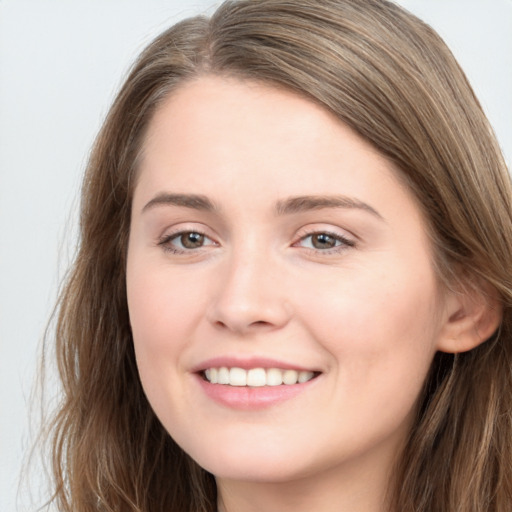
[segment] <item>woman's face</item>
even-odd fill
[[[260,481],[286,481],[331,470],[386,471],[409,430],[417,399],[442,335],[446,315],[442,292],[436,280],[424,223],[411,193],[398,181],[392,165],[363,140],[319,106],[292,93],[263,85],[220,78],[204,77],[183,86],[160,107],[150,125],[134,196],[127,268],[128,303],[139,372],[145,392],[157,416],[176,442],[202,466],[220,478]]]

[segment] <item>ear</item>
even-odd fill
[[[445,302],[444,321],[438,341],[438,350],[443,352],[454,353],[466,352],[476,347],[490,338],[498,328],[502,319],[502,307],[498,292],[490,285],[486,283],[466,287],[462,290],[455,291],[451,290],[447,291]]]

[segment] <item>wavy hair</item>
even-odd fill
[[[215,480],[180,449],[158,421],[143,393],[136,366],[126,301],[125,266],[133,188],[145,133],[154,113],[165,98],[188,81],[209,74],[255,80],[296,92],[328,109],[393,162],[424,212],[435,254],[436,271],[446,285],[489,286],[498,292],[503,310],[501,326],[493,337],[471,352],[455,355],[437,353],[421,397],[415,423],[397,468],[390,493],[393,512],[510,512],[512,505],[512,195],[509,175],[491,128],[463,72],[442,40],[430,27],[406,11],[385,0],[244,0],[224,2],[211,18],[197,17],[182,21],[156,38],[139,56],[113,104],[94,145],[83,184],[80,223],[80,240],[77,255],[60,297],[56,333],[56,348],[63,395],[50,429],[54,482],[53,500],[61,512],[213,512],[216,508]]]

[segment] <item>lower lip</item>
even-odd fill
[[[291,399],[307,390],[319,377],[314,378],[307,382],[290,385],[252,387],[246,386],[234,386],[215,384],[214,385],[197,374],[197,379],[202,389],[209,398],[222,405],[230,408],[244,410],[255,410],[270,407]]]

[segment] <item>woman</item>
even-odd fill
[[[464,76],[445,45],[429,27],[391,3],[381,0],[249,0],[224,3],[210,19],[191,18],[162,33],[141,55],[117,97],[94,147],[83,188],[80,251],[61,300],[56,344],[65,396],[52,428],[56,498],[61,510],[200,511],[298,510],[403,511],[506,511],[512,503],[511,422],[511,274],[512,232],[510,179],[492,132]]]

